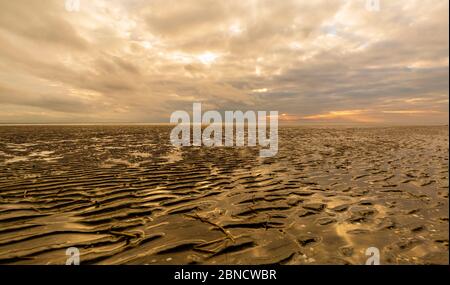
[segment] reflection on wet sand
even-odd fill
[[[260,159],[257,147],[247,148],[173,148],[169,141],[170,128],[166,126],[21,126],[23,127],[0,127],[0,264],[65,264],[65,249],[74,246],[81,250],[81,264],[365,264],[365,251],[369,246],[381,249],[381,264],[448,264],[448,127],[342,128],[309,128],[281,127],[278,156]]]

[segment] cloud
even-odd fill
[[[381,11],[367,11],[364,0],[320,0],[316,1],[288,0],[284,1],[266,0],[232,1],[192,0],[181,1],[169,0],[105,0],[81,1],[80,12],[66,11],[64,0],[31,1],[18,0],[0,2],[0,101],[3,106],[0,113],[0,122],[168,122],[171,112],[181,109],[191,110],[193,102],[202,102],[206,108],[222,110],[276,110],[285,116],[279,120],[292,123],[335,122],[392,123],[448,123],[448,47],[448,0],[381,0]]]

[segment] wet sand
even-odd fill
[[[67,247],[79,247],[81,254],[81,264],[364,264],[367,258],[365,252],[368,247],[378,247],[381,252],[381,264],[448,264],[449,207],[448,202],[448,127],[336,128],[314,128],[282,127],[279,132],[279,152],[275,158],[259,158],[259,148],[211,148],[201,147],[173,148],[169,142],[170,126],[2,126],[0,130],[0,264],[65,264]]]

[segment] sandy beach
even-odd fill
[[[448,264],[449,207],[448,202],[448,127],[318,128],[282,127],[279,132],[279,153],[273,158],[259,158],[257,147],[196,147],[174,148],[169,141],[170,126],[2,126],[0,133],[0,264],[66,264],[66,248],[77,247],[81,254],[81,264],[365,264],[365,250],[370,247],[380,248],[381,264]]]

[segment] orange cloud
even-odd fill
[[[436,113],[440,113],[440,112],[432,110],[390,110],[388,111],[382,111],[382,113],[391,114],[427,114]]]
[[[354,116],[359,115],[365,111],[363,110],[345,110],[343,111],[331,111],[327,113],[323,114],[319,114],[302,117],[302,119],[310,120],[325,119],[332,119],[350,117]]]

